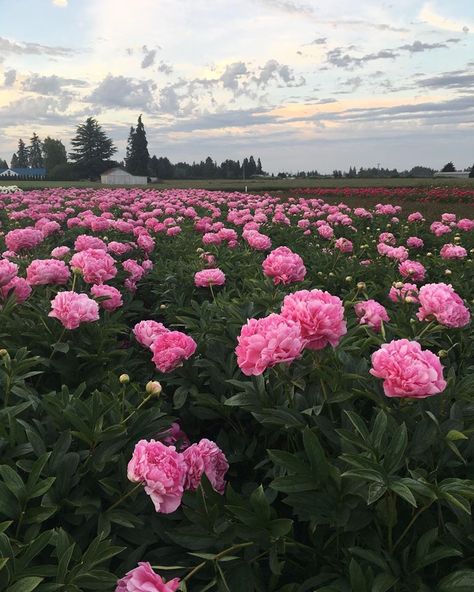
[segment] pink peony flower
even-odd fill
[[[335,248],[336,248],[342,253],[352,253],[353,251],[353,243],[349,240],[345,238],[340,238],[335,241]]]
[[[96,284],[101,284],[115,277],[117,273],[114,260],[105,250],[99,249],[86,249],[74,255],[71,259],[70,264],[71,268],[77,268],[81,270],[84,279],[87,283]]]
[[[418,288],[415,284],[407,283],[401,283],[392,286],[389,293],[389,297],[391,301],[395,302],[404,301],[408,301],[407,298],[411,299],[410,302],[418,302]]]
[[[18,273],[18,265],[12,263],[6,259],[0,259],[0,286],[4,286],[8,284]]]
[[[14,295],[15,299],[17,303],[22,303],[31,295],[32,289],[28,282],[23,278],[16,276],[6,284],[0,287],[0,294],[3,300],[6,300],[9,296]]]
[[[271,251],[262,264],[263,271],[265,275],[273,279],[275,285],[281,283],[285,285],[303,280],[306,274],[306,270],[302,258],[297,254],[293,252],[287,247],[283,246]]]
[[[174,446],[167,446],[156,440],[140,440],[136,445],[131,459],[128,464],[127,473],[128,479],[133,482],[142,482],[145,486],[145,491],[151,498],[157,512],[166,513],[173,513],[179,506],[183,497],[186,467],[182,454],[177,452]]]
[[[244,231],[243,236],[244,239],[250,247],[256,250],[262,250],[262,251],[270,249],[272,245],[271,239],[267,236],[261,233],[256,230],[251,230],[247,231]]]
[[[161,334],[169,330],[161,323],[157,322],[153,320],[145,320],[138,323],[134,326],[133,331],[135,337],[138,342],[144,347],[150,348],[150,347],[157,337]]]
[[[301,329],[299,324],[278,314],[272,314],[262,319],[251,319],[242,327],[237,346],[235,350],[239,367],[245,375],[260,375],[268,368],[280,363],[290,363],[300,356],[305,344],[304,340],[301,335]]]
[[[406,260],[399,264],[398,268],[401,275],[415,282],[419,282],[424,280],[426,272],[425,267],[420,263],[416,261]]]
[[[334,235],[334,231],[331,226],[328,225],[328,224],[324,224],[319,226],[317,230],[319,235],[323,238],[327,240],[331,240],[332,239]]]
[[[122,296],[120,291],[114,287],[102,284],[97,285],[93,285],[91,288],[91,294],[96,298],[107,298],[100,302],[100,307],[107,311],[112,312],[117,309],[120,308],[123,304]]]
[[[438,357],[430,351],[421,349],[421,345],[417,342],[404,339],[399,339],[383,345],[371,356],[372,364],[371,374],[384,380],[383,386],[385,395],[391,397],[425,398],[442,392],[446,387],[446,382],[443,377],[443,368]]]
[[[356,314],[359,319],[359,324],[365,324],[377,332],[381,331],[382,322],[388,322],[390,319],[384,306],[372,299],[355,304],[354,308]]]
[[[464,218],[458,221],[456,226],[459,229],[466,232],[474,230],[474,219],[470,219]]]
[[[187,468],[185,483],[185,489],[195,491],[198,487],[200,483],[202,475],[205,474],[215,490],[222,495],[225,489],[225,476],[229,467],[227,460],[224,454],[215,443],[207,439],[203,439],[197,444],[190,445],[183,453],[183,457]]]
[[[461,246],[452,244],[444,244],[440,251],[440,255],[443,259],[447,260],[454,259],[462,259],[467,257],[467,252],[465,248]]]
[[[396,244],[396,240],[394,235],[392,234],[394,233],[386,232],[382,232],[379,236],[379,242],[382,243],[389,245],[393,245],[392,246]]]
[[[81,294],[71,291],[62,291],[57,294],[55,298],[51,301],[52,309],[48,316],[56,318],[62,323],[65,328],[70,330],[78,328],[81,323],[86,322],[92,322],[99,319],[99,308],[97,303],[85,294]]]
[[[154,572],[151,566],[148,562],[140,562],[137,567],[128,572],[122,579],[118,580],[115,592],[173,592],[177,591],[180,585],[180,578],[174,578],[166,583],[159,575]]]
[[[44,239],[44,235],[40,230],[29,227],[27,228],[19,229],[15,229],[7,233],[5,237],[5,243],[8,249],[17,253],[21,250],[28,250],[33,248],[40,244]]]
[[[413,248],[418,249],[423,247],[424,245],[424,241],[420,238],[412,236],[407,239],[406,243],[409,248]]]
[[[100,238],[84,234],[77,236],[74,245],[74,250],[77,252],[86,251],[84,250],[93,249],[106,250],[107,247],[104,241]]]
[[[55,258],[56,259],[62,259],[70,252],[70,248],[66,246],[55,247],[51,252],[51,257]]]
[[[470,321],[470,312],[460,297],[454,290],[450,284],[440,283],[435,284],[427,284],[421,287],[419,293],[419,297],[420,307],[417,316],[419,320],[430,320],[434,318],[441,324],[451,328],[458,328],[466,326]]]
[[[207,287],[215,285],[218,286],[224,285],[225,281],[225,274],[218,268],[211,268],[200,271],[195,274],[194,279],[195,286],[200,287]]]
[[[42,285],[63,285],[67,283],[71,275],[68,267],[62,260],[52,259],[44,259],[46,260],[36,259],[38,260],[33,260],[26,270],[26,278],[29,284],[33,286]]]
[[[337,297],[325,291],[317,290],[301,290],[289,295],[285,296],[281,312],[283,317],[299,324],[301,329],[301,336],[305,343],[305,348],[316,350],[324,348],[329,344],[334,347],[338,345],[341,338],[347,331],[344,319],[344,309],[342,301]]]
[[[167,445],[167,446],[179,444],[180,445],[176,447],[178,451],[182,451],[190,446],[190,442],[187,434],[183,431],[178,423],[173,422],[170,427],[163,435],[161,439],[163,443]]]
[[[155,364],[158,370],[164,373],[170,372],[180,366],[183,362],[191,357],[195,352],[197,345],[193,339],[184,333],[177,331],[167,331],[161,333],[155,338],[150,347],[153,354],[152,360]]]

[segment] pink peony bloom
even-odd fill
[[[260,375],[268,368],[280,363],[290,363],[300,356],[305,344],[304,340],[301,335],[300,325],[277,314],[272,314],[259,320],[251,319],[242,327],[236,348],[237,362],[244,375]]]
[[[456,226],[459,229],[466,232],[474,230],[474,219],[470,219],[464,218],[458,221]]]
[[[106,250],[107,248],[105,242],[101,239],[90,235],[82,234],[77,237],[74,244],[74,250],[77,252],[86,251],[84,250],[93,249]]]
[[[6,259],[0,259],[0,286],[3,286],[9,283],[18,273],[18,265],[12,263]]]
[[[81,294],[71,291],[64,291],[58,293],[55,298],[51,301],[52,309],[48,316],[59,319],[65,328],[70,330],[78,328],[81,323],[97,321],[99,318],[99,308],[97,303],[85,294]]]
[[[140,440],[136,445],[131,459],[128,464],[127,473],[128,479],[133,482],[142,482],[145,486],[145,491],[151,498],[157,512],[166,513],[173,513],[179,506],[183,497],[186,467],[182,454],[177,452],[174,446],[167,446],[156,440]]]
[[[425,267],[420,263],[416,261],[406,260],[399,264],[398,268],[401,275],[415,282],[419,282],[424,280],[426,271]]]
[[[167,331],[158,335],[153,342],[150,347],[153,354],[152,360],[155,364],[158,370],[164,373],[170,372],[182,365],[183,362],[191,357],[195,352],[197,345],[193,339],[184,333],[177,331]]]
[[[200,483],[202,475],[205,474],[213,487],[218,493],[223,494],[225,489],[225,476],[229,467],[227,460],[224,454],[215,443],[207,439],[202,439],[198,444],[194,444],[190,446],[183,452],[183,456],[187,469],[185,484],[185,489],[195,491],[198,487]]]
[[[261,233],[256,230],[246,230],[243,234],[244,239],[250,247],[256,250],[262,250],[262,251],[270,249],[272,245],[271,239],[267,236]]]
[[[56,259],[62,259],[70,252],[70,248],[66,246],[55,247],[51,252],[51,257],[55,258]]]
[[[394,235],[392,234],[394,233],[386,232],[382,232],[379,236],[379,242],[382,243],[389,245],[393,245],[392,246],[396,244],[396,240]]]
[[[419,212],[415,212],[408,215],[407,220],[409,223],[418,222],[424,222],[424,218],[422,214]]]
[[[349,240],[345,238],[340,238],[335,241],[335,248],[336,248],[342,253],[352,253],[353,251],[353,243]]]
[[[381,331],[382,322],[388,322],[390,319],[384,306],[372,299],[355,304],[354,308],[356,314],[359,319],[359,324],[365,324],[377,332]]]
[[[195,286],[200,287],[207,287],[215,285],[218,286],[224,285],[225,281],[225,274],[218,268],[211,268],[200,271],[195,274],[194,279]]]
[[[418,288],[416,284],[406,283],[400,283],[400,288],[398,285],[392,286],[389,293],[389,297],[391,301],[395,302],[404,301],[408,301],[407,298],[411,299],[410,302],[418,302]]]
[[[470,314],[469,309],[465,306],[463,301],[450,284],[440,283],[435,284],[427,284],[421,287],[419,293],[419,297],[420,307],[417,316],[419,320],[430,320],[435,319],[441,324],[451,328],[458,328],[466,326],[470,321]]]
[[[33,248],[40,244],[44,239],[44,235],[40,230],[29,227],[27,228],[13,230],[7,233],[5,237],[5,243],[8,249],[17,253],[21,250],[28,250]]]
[[[115,277],[117,273],[114,260],[105,250],[99,249],[86,249],[74,255],[71,259],[70,264],[71,268],[79,268],[85,281],[92,284],[101,284]]]
[[[265,275],[273,279],[275,285],[281,283],[285,285],[303,280],[306,274],[306,270],[302,258],[297,254],[293,252],[287,247],[283,246],[271,251],[262,264],[263,271]]]
[[[150,348],[150,347],[157,337],[161,334],[169,330],[161,323],[157,322],[153,320],[145,320],[138,323],[134,326],[133,331],[135,337],[138,342],[144,347]]]
[[[332,239],[334,235],[334,231],[331,226],[328,225],[328,224],[324,224],[319,226],[317,230],[319,235],[323,238],[327,240],[331,240]]]
[[[305,348],[316,350],[322,349],[328,345],[337,346],[341,338],[347,331],[344,319],[344,309],[342,301],[337,297],[325,291],[317,290],[301,290],[289,295],[285,296],[281,312],[283,317],[299,324],[301,329],[301,336],[305,343]]]
[[[31,295],[32,289],[28,282],[23,278],[16,276],[6,284],[0,287],[0,294],[3,300],[6,300],[9,296],[14,295],[15,299],[17,303],[22,303]]]
[[[383,345],[371,356],[372,364],[371,374],[384,380],[383,386],[385,395],[391,397],[425,398],[442,392],[446,387],[446,382],[443,377],[443,368],[438,357],[430,351],[421,349],[421,345],[417,342],[404,339],[399,339]]]
[[[407,246],[410,248],[416,248],[414,249],[422,248],[424,245],[424,241],[420,238],[416,237],[412,236],[414,237],[409,237],[406,242]]]
[[[467,257],[467,252],[464,247],[452,244],[446,244],[441,248],[440,253],[441,257],[446,260],[455,259],[462,259]]]
[[[38,260],[33,260],[26,270],[26,278],[29,284],[33,286],[42,285],[63,285],[67,283],[71,275],[69,269],[63,261],[55,259],[44,259],[46,260],[36,259]]]
[[[93,285],[91,288],[91,294],[96,298],[107,298],[100,302],[100,307],[107,311],[112,312],[117,309],[121,307],[123,304],[122,296],[120,291],[114,287],[102,284],[97,285]]]
[[[190,446],[190,441],[186,433],[183,431],[178,423],[174,422],[167,431],[163,433],[163,437],[161,437],[162,442],[167,446],[179,444],[176,447],[178,451],[182,451]]]
[[[180,585],[180,578],[174,578],[166,583],[159,575],[154,572],[151,566],[148,562],[140,562],[137,567],[128,572],[122,579],[118,580],[115,592],[176,592]]]

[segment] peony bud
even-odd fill
[[[357,289],[360,290],[364,290],[366,289],[366,285],[365,282],[358,282],[357,285]]]
[[[159,381],[149,381],[146,385],[146,393],[149,395],[153,395],[158,397],[161,393],[162,391],[162,387]]]
[[[119,376],[119,380],[120,384],[127,384],[130,382],[130,378],[128,374],[122,374]]]
[[[440,350],[438,353],[438,357],[440,358],[444,358],[448,356],[448,351],[444,350]]]
[[[7,354],[8,356],[8,351],[5,349],[0,349],[0,358],[2,358],[6,356]]]

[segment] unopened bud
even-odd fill
[[[146,385],[146,393],[149,395],[159,396],[160,395],[162,391],[162,387],[159,381],[149,381]]]
[[[358,282],[357,285],[357,289],[360,290],[364,290],[366,289],[366,285],[365,282]]]
[[[161,304],[160,307],[161,310],[163,310],[167,308],[167,305],[163,304]]]
[[[333,272],[329,272],[328,276],[329,274],[329,277],[334,277],[334,273]]]
[[[417,302],[417,299],[415,297],[411,296],[406,296],[405,298],[405,302],[408,303],[413,303]]]
[[[452,273],[453,272],[449,269],[446,269],[444,273],[446,274],[444,275],[451,275]]]
[[[399,289],[403,288],[403,282],[396,282],[393,284],[395,288]]]
[[[1,358],[5,357],[8,353],[9,352],[5,349],[0,349],[0,358]]]
[[[351,282],[353,278],[351,277],[353,276],[346,276],[345,281],[347,282]]]
[[[127,384],[130,382],[130,378],[129,375],[124,373],[119,376],[119,380],[120,384]]]
[[[196,252],[199,254],[201,254],[205,252],[204,249],[199,247],[199,248],[196,249]]]
[[[444,350],[439,350],[438,355],[440,358],[444,358],[448,356],[448,351]]]
[[[71,269],[72,269],[73,274],[78,275],[82,275],[82,270],[80,268],[76,267],[72,267]]]

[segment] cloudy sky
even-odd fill
[[[474,163],[474,4],[472,0],[395,1],[334,0],[0,0],[0,157],[9,160],[20,136],[27,140],[33,132],[60,138],[68,145],[76,125],[89,116],[96,116],[117,144],[122,158],[130,126],[142,112],[152,153],[176,160],[203,160],[208,154],[218,161],[253,154],[261,157],[266,171],[317,169],[324,172],[356,166],[410,167],[416,164],[438,167],[451,159],[459,169]]]

